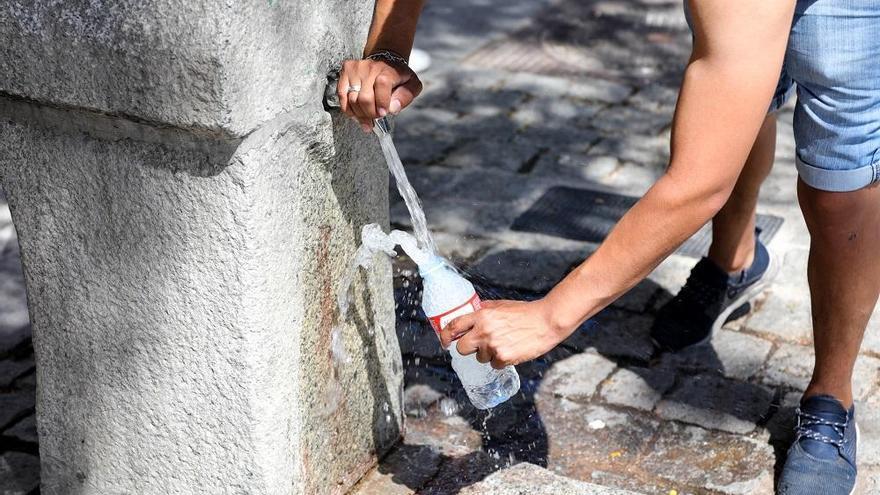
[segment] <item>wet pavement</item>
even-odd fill
[[[406,366],[406,439],[355,491],[361,494],[547,493],[770,494],[791,436],[794,407],[809,378],[812,355],[805,269],[809,239],[796,203],[791,105],[780,112],[776,167],[762,189],[759,212],[784,220],[770,245],[783,264],[779,277],[746,317],[729,323],[709,344],[674,356],[655,354],[647,335],[656,309],[679,289],[695,259],[675,254],[644,281],[542,359],[519,366],[523,393],[489,413],[472,409],[417,307],[419,282],[404,259],[397,265],[398,333]],[[484,297],[531,298],[539,296],[597,247],[592,243],[512,229],[514,222],[551,188],[560,186],[639,196],[660,176],[667,161],[670,122],[690,41],[679,1],[651,0],[479,1],[451,0],[427,3],[416,44],[434,57],[433,66],[422,74],[427,90],[397,121],[395,139],[442,252],[472,276]],[[0,494],[36,494],[39,474],[33,400],[36,382],[18,252],[4,200],[0,206]],[[862,435],[859,494],[880,492],[880,318],[872,319],[856,369],[855,386]],[[394,227],[410,227],[405,208],[399,198],[391,205]]]
[[[696,258],[675,254],[644,281],[544,358],[518,367],[523,379],[523,392],[489,414],[470,408],[416,307],[419,286],[405,262],[398,263],[398,333],[407,367],[407,438],[398,452],[434,458],[426,464],[392,455],[361,489],[406,493],[469,493],[485,479],[503,479],[511,490],[519,482],[522,494],[531,492],[521,476],[505,474],[519,461],[539,465],[529,476],[556,476],[639,493],[718,494],[771,493],[792,435],[794,409],[809,378],[813,360],[806,275],[808,236],[796,202],[791,104],[780,112],[776,165],[762,190],[758,213],[783,221],[769,245],[783,265],[780,274],[749,315],[727,324],[711,343],[676,355],[655,354],[647,335],[656,310],[680,288]],[[442,251],[476,281],[484,297],[537,298],[597,247],[594,243],[523,231],[516,221],[549,191],[559,186],[639,197],[662,173],[668,159],[669,130],[679,82],[691,45],[679,1],[623,0],[550,2],[458,24],[454,13],[467,11],[467,1],[428,4],[416,45],[435,57],[435,64],[422,75],[427,90],[414,106],[397,119],[396,141]],[[880,402],[880,317],[872,319],[854,375],[862,435],[858,494],[880,491],[880,417],[874,409]],[[392,222],[398,229],[410,226],[404,206],[399,201],[392,204]],[[424,468],[420,479],[397,482],[387,473],[405,472],[417,464]],[[559,215],[572,216],[582,205],[574,204]],[[566,232],[563,227],[545,226],[544,232]]]

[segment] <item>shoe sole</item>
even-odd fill
[[[860,449],[860,441],[861,437],[859,428],[858,423],[855,423],[856,435],[856,458]],[[849,494],[849,495],[853,495],[858,487],[858,470],[856,473],[856,480]],[[856,459],[856,470],[858,469],[857,467],[858,463]]]
[[[685,349],[702,345],[708,343],[717,331],[721,329],[726,322],[731,313],[758,296],[765,290],[777,275],[780,267],[778,259],[773,253],[768,250],[769,258],[768,269],[760,279],[752,286],[745,291],[736,299],[723,311],[719,315],[713,323],[710,333],[702,340],[683,348]]]

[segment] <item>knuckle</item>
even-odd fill
[[[376,81],[377,85],[391,85],[392,83],[392,79],[391,75],[387,74],[387,72],[382,72],[376,77]]]

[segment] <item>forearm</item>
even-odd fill
[[[377,0],[373,19],[364,52],[364,57],[379,50],[390,50],[408,58],[412,48],[418,20],[425,0]]]
[[[697,26],[697,37],[693,56],[686,72],[674,120],[671,161],[668,171],[623,218],[595,253],[554,288],[545,299],[555,326],[566,335],[644,278],[667,256],[711,218],[723,205],[733,188],[764,118],[781,66],[793,3],[771,5],[762,25],[755,26],[756,13],[747,11],[757,5],[756,0],[743,1],[746,6],[718,1],[693,2]]]

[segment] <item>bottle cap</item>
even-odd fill
[[[446,266],[446,262],[441,256],[434,255],[427,261],[419,266],[419,274],[423,277],[445,266]]]

